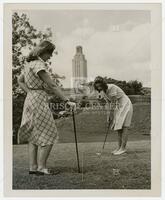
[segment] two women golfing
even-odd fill
[[[29,174],[36,174],[41,175],[58,173],[52,171],[47,168],[47,160],[53,145],[57,137],[57,131],[55,122],[52,114],[48,104],[48,94],[50,91],[55,95],[59,97],[72,108],[75,107],[75,103],[71,102],[65,97],[60,89],[52,79],[50,75],[47,70],[46,63],[44,63],[50,59],[55,48],[55,45],[48,41],[43,41],[37,46],[31,52],[27,58],[27,62],[21,74],[18,79],[18,82],[20,86],[27,94],[24,105],[22,120],[18,135],[18,142],[23,143],[28,141],[29,159]]]
[[[55,48],[55,45],[48,41],[43,41],[37,46],[32,50],[27,58],[26,64],[21,74],[18,78],[18,82],[20,86],[27,94],[24,105],[22,120],[18,135],[18,142],[23,143],[28,142],[29,160],[29,174],[36,174],[41,175],[48,174],[52,174],[56,173],[47,168],[47,160],[53,145],[58,135],[56,125],[48,103],[48,93],[52,92],[55,95],[59,97],[68,105],[72,108],[75,108],[75,103],[69,101],[64,95],[60,89],[52,79],[50,75],[47,70],[46,62],[50,59]],[[133,110],[132,105],[130,100],[127,96],[120,88],[113,84],[106,84],[102,77],[97,77],[94,82],[94,87],[98,92],[102,94],[106,101],[110,109],[110,113],[111,119],[113,115],[113,122],[111,126],[113,129],[118,131],[118,148],[112,153],[117,156],[126,152],[126,147],[128,135],[128,127],[130,126],[132,117]],[[111,109],[111,103],[115,101],[117,106],[115,109]],[[108,116],[108,120],[110,119]]]
[[[99,76],[95,78],[94,85],[94,89],[98,91],[102,97],[106,100],[107,110],[107,120],[109,124],[111,121],[111,129],[112,129],[118,132],[118,147],[111,153],[115,155],[120,155],[126,152],[126,146],[128,138],[128,129],[130,126],[132,118],[133,112],[133,107],[131,102],[127,95],[125,94],[123,90],[114,84],[107,84],[102,77]]]

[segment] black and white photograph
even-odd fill
[[[11,123],[12,130],[6,137],[8,141],[5,146],[11,150],[6,158],[6,163],[10,164],[11,180],[6,185],[10,183],[11,190],[15,192],[24,191],[63,191],[67,190],[74,191],[103,191],[122,192],[132,191],[132,195],[138,196],[138,192],[146,192],[145,196],[155,189],[155,194],[159,194],[160,162],[160,155],[159,148],[153,152],[152,148],[158,148],[160,140],[160,130],[161,68],[161,33],[161,4],[100,4],[103,6],[81,4],[77,5],[59,4],[46,5],[28,4],[16,4],[6,4],[6,30],[10,30],[9,35],[5,34],[7,40],[5,61],[11,74],[6,81],[11,87],[9,95],[11,99],[10,103]],[[10,52],[11,62],[7,60],[8,51]],[[157,177],[154,184],[152,184],[153,177]],[[160,120],[156,125],[155,119]],[[152,177],[152,169],[155,173]],[[7,19],[12,21],[8,24]]]

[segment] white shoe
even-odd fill
[[[127,150],[126,149],[124,150],[119,150],[112,155],[120,155],[126,153]]]
[[[36,174],[39,175],[55,175],[61,172],[57,171],[54,171],[50,169],[46,168],[43,169],[39,170],[38,169]]]
[[[113,154],[117,152],[118,151],[120,150],[118,149],[116,149],[111,152]]]

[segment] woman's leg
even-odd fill
[[[128,128],[126,127],[124,127],[119,134],[120,140],[119,144],[120,142],[120,146],[119,150],[114,153],[114,155],[118,155],[122,154],[126,152],[126,148],[128,137]]]
[[[51,150],[53,145],[47,145],[45,146],[39,146],[38,151],[38,170],[41,170],[46,168],[46,163]]]
[[[38,167],[37,162],[37,154],[38,146],[34,144],[30,143],[29,143],[28,147],[29,157],[29,170],[32,171],[36,171]]]
[[[118,147],[113,151],[112,152],[112,153],[116,153],[121,147],[122,141],[122,131],[124,130],[120,129],[122,130],[118,130],[118,137],[117,135],[118,139],[117,137],[118,143]]]
[[[123,129],[119,130],[118,131],[118,151],[121,147],[122,143],[122,135]]]
[[[122,141],[121,145],[120,150],[125,150],[126,148],[127,143],[128,139],[128,128],[127,127],[123,127],[122,131],[123,129],[122,134]]]

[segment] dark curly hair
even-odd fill
[[[94,86],[93,84],[94,88],[94,89],[98,91],[98,89],[96,85],[96,84],[100,83],[98,84],[101,84],[101,86],[104,92],[106,92],[106,91],[108,88],[108,86],[106,82],[103,77],[99,76],[97,76],[94,81]]]
[[[34,60],[38,60],[38,56],[39,56],[45,53],[49,53],[52,54],[55,48],[55,45],[49,41],[45,40],[39,43],[41,44],[38,45],[31,51],[26,59],[27,62],[34,61]]]

